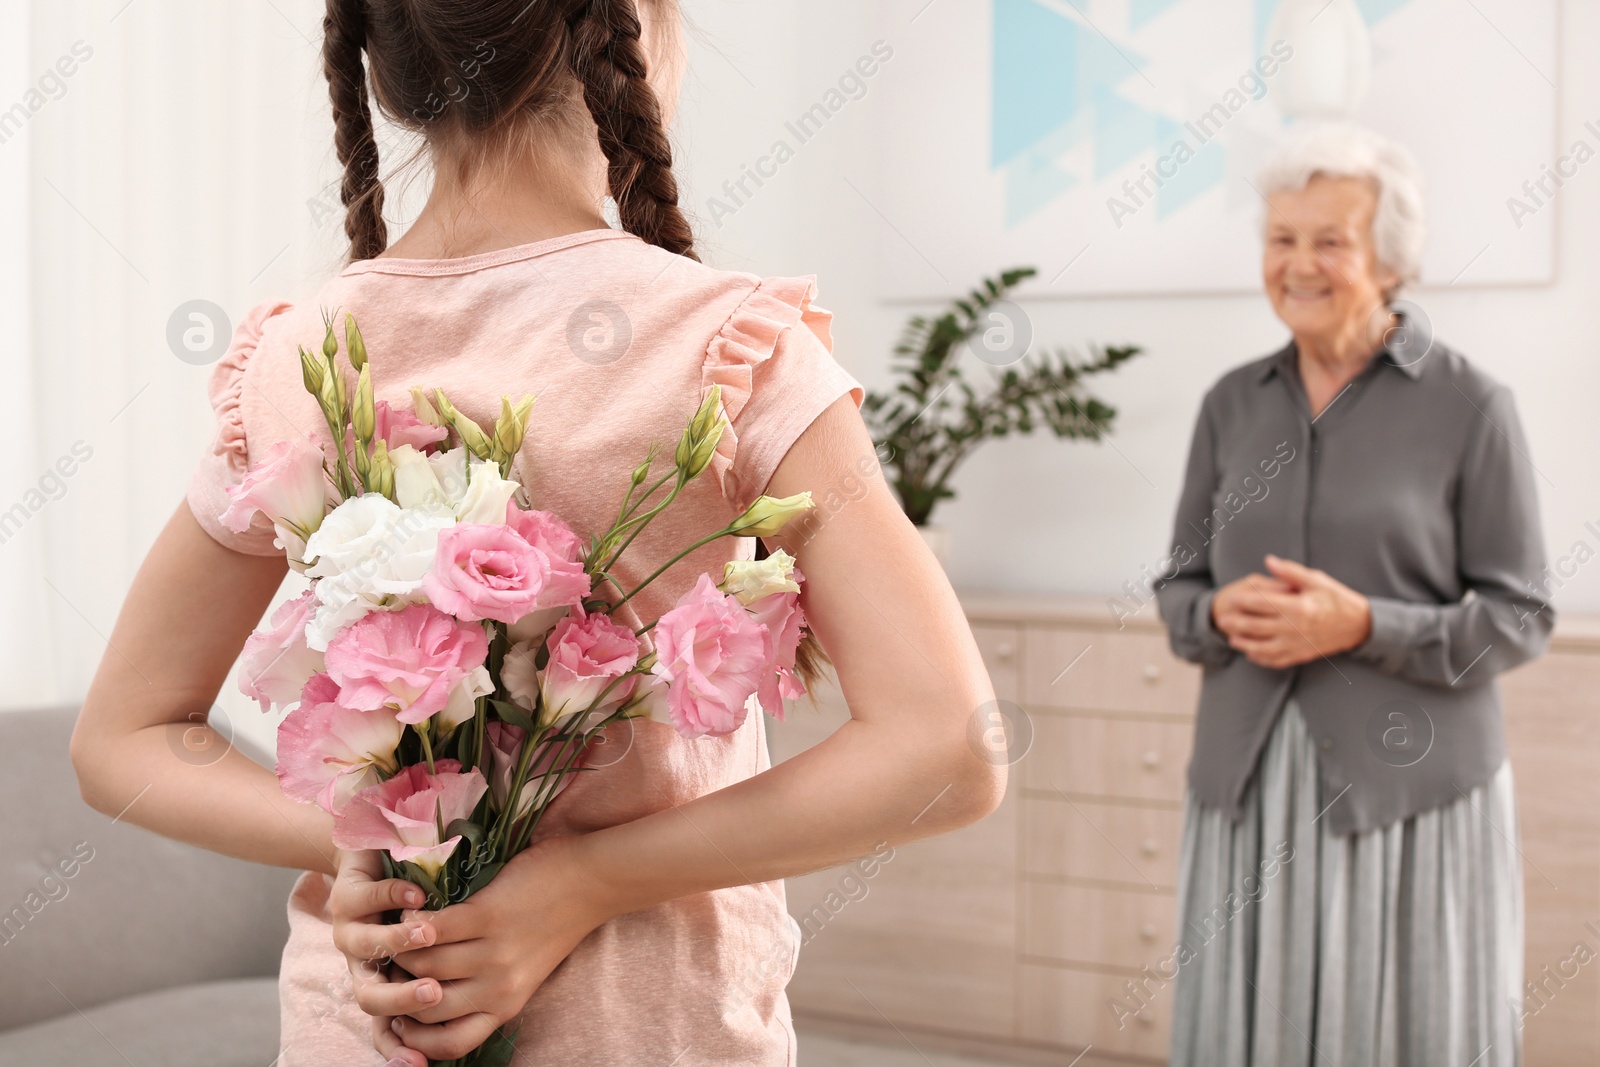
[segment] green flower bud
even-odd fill
[[[347,313],[345,319],[346,344],[350,361],[354,369],[361,371],[367,363],[367,354],[364,342],[353,315]]]
[[[371,443],[375,430],[375,408],[369,364],[362,363],[359,373],[355,406],[352,412],[352,424],[356,438],[363,443]]]
[[[477,423],[457,410],[440,389],[435,389],[435,398],[440,412],[460,437],[462,442],[473,455],[486,460],[493,458],[493,441]]]
[[[695,477],[702,472],[709,463],[726,425],[721,404],[720,385],[713,385],[680,439],[675,455],[675,463],[686,479]]]
[[[780,532],[792,518],[814,507],[809,490],[784,498],[775,498],[764,495],[756,499],[739,519],[732,524],[733,533],[743,536],[772,536]]]
[[[430,401],[422,388],[413,386],[410,390],[413,402],[414,412],[419,420],[430,425],[444,427],[449,425]]]
[[[324,375],[323,367],[314,356],[302,346],[297,346],[301,362],[304,387],[313,397],[320,397]]]

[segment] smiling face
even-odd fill
[[[1303,345],[1362,333],[1373,312],[1386,303],[1384,292],[1399,283],[1396,275],[1378,262],[1371,226],[1378,203],[1374,184],[1360,178],[1317,176],[1299,190],[1279,192],[1268,197],[1268,220],[1263,258],[1263,284],[1276,313]]]

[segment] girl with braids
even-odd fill
[[[161,833],[249,859],[304,870],[289,901],[290,935],[281,967],[282,1067],[357,1067],[458,1058],[503,1024],[518,1026],[518,1063],[546,1065],[793,1065],[796,1046],[784,989],[798,960],[799,928],[787,914],[782,880],[976,821],[1000,803],[1006,771],[968,742],[970,725],[995,695],[949,581],[888,490],[858,411],[863,389],[831,356],[830,314],[813,304],[814,280],[719,271],[700,264],[677,197],[667,130],[682,74],[681,22],[673,0],[328,0],[325,51],[351,260],[307,302],[265,302],[244,318],[210,380],[218,430],[180,505],[138,574],[84,708],[72,751],[89,801]],[[286,573],[269,525],[238,532],[219,524],[228,488],[276,445],[320,425],[315,400],[302,389],[296,344],[322,335],[322,308],[354,312],[381,367],[377,398],[400,406],[411,383],[441,387],[469,417],[492,420],[501,393],[536,393],[536,414],[515,466],[534,501],[583,531],[608,526],[632,468],[653,441],[670,441],[715,385],[729,420],[709,469],[644,533],[616,571],[633,588],[651,564],[737,516],[755,496],[814,492],[819,520],[765,541],[803,559],[802,609],[838,675],[852,718],[822,744],[773,768],[758,713],[730,736],[684,740],[669,725],[637,719],[613,725],[548,812],[537,841],[470,900],[429,914],[411,911],[415,886],[381,877],[373,855],[335,853],[325,812],[284,799],[271,773],[232,749],[203,768],[177,757],[172,731],[195,730]],[[374,112],[422,135],[434,181],[421,215],[391,246],[384,219]],[[618,611],[624,624],[656,619],[701,575],[754,552],[750,540],[721,538],[693,552]],[[611,229],[602,210],[609,194],[622,226]]]

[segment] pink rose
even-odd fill
[[[355,794],[341,815],[334,817],[332,844],[342,849],[385,849],[396,862],[410,861],[435,878],[462,838],[458,835],[441,840],[440,826],[448,827],[454,820],[470,818],[488,785],[478,770],[461,773],[459,761],[435,760],[435,773],[430,774],[425,764],[410,765],[386,781]]]
[[[381,780],[383,774],[392,774],[399,768],[394,755],[406,727],[387,709],[372,712],[349,709],[338,704],[339,686],[326,673],[313,676],[306,684],[298,707],[289,713],[278,729],[277,775],[285,795],[304,802],[315,802],[334,815],[340,813],[355,794]]]
[[[764,596],[747,605],[746,609],[751,616],[767,628],[774,641],[773,669],[764,677],[758,692],[758,699],[765,711],[779,721],[783,721],[785,710],[782,699],[797,699],[805,694],[804,684],[794,672],[796,651],[802,636],[804,614],[799,604],[799,593],[781,592]],[[796,569],[796,579],[801,577]]]
[[[239,687],[244,694],[258,701],[263,712],[269,711],[273,705],[285,707],[298,700],[308,679],[323,669],[324,653],[308,648],[305,635],[306,625],[318,605],[312,588],[296,599],[282,603],[272,616],[270,629],[258,629],[249,636],[241,654]]]
[[[327,672],[340,686],[339,702],[345,706],[360,711],[394,710],[400,723],[417,724],[452,704],[452,693],[464,682],[474,694],[485,691],[488,640],[481,626],[455,619],[429,604],[413,604],[396,611],[372,611],[338,633],[329,643],[326,655]]]
[[[412,411],[392,406],[387,401],[379,400],[374,404],[374,438],[385,441],[391,452],[402,445],[409,445],[421,452],[428,452],[446,439],[448,431],[445,427],[432,425],[417,418]],[[346,450],[353,454],[354,446],[354,430],[346,432]]]
[[[439,535],[434,565],[422,586],[433,604],[459,618],[469,620],[493,619],[511,625],[537,609],[564,608],[580,601],[589,592],[589,578],[580,564],[554,559],[510,525],[469,523],[457,525]]]
[[[741,725],[747,713],[746,703],[772,670],[773,640],[767,628],[754,618],[736,598],[718,591],[709,575],[701,574],[694,587],[680,598],[675,607],[661,616],[654,629],[657,658],[650,671],[668,684],[667,703],[672,723],[684,737],[731,733]]]
[[[580,605],[557,623],[548,642],[550,652],[546,667],[540,677],[540,689],[544,698],[543,723],[553,723],[565,715],[586,711],[614,680],[621,678],[634,668],[639,658],[639,641],[631,628],[614,622],[606,613],[586,613]],[[615,685],[605,695],[604,701],[591,711],[602,717],[630,697],[639,679],[634,675]]]
[[[219,517],[223,525],[237,533],[248,530],[254,512],[259,510],[278,526],[295,526],[305,537],[318,528],[331,500],[331,486],[324,476],[322,451],[305,438],[295,438],[272,445],[266,459],[254,465],[239,485],[226,487],[231,504]]]

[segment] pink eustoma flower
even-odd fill
[[[391,451],[402,445],[409,445],[422,452],[428,452],[446,439],[448,432],[445,427],[432,425],[417,418],[414,413],[403,407],[396,407],[383,400],[377,400],[374,406],[374,438],[384,440]],[[354,431],[346,431],[346,452],[354,453]]]
[[[340,687],[339,703],[362,712],[392,709],[401,723],[419,723],[448,706],[452,690],[484,668],[489,642],[481,626],[454,618],[430,604],[413,604],[396,611],[372,611],[337,634],[329,643],[326,655],[327,672]]]
[[[339,686],[326,673],[313,676],[306,684],[298,707],[289,713],[278,729],[277,775],[285,795],[304,802],[315,802],[334,815],[340,813],[355,794],[381,780],[380,773],[391,774],[398,768],[395,753],[405,728],[390,710],[359,711],[338,704]]]
[[[457,835],[441,840],[439,826],[447,827],[456,819],[470,818],[488,785],[477,769],[462,773],[456,760],[437,760],[432,774],[424,764],[410,765],[383,783],[368,788],[354,796],[341,814],[335,817],[331,842],[340,849],[384,849],[396,862],[412,862],[434,878],[462,839]]]
[[[627,677],[606,692],[604,701],[590,709],[607,687],[633,669],[639,660],[639,640],[631,628],[616,623],[605,613],[585,613],[580,605],[557,623],[547,643],[550,650],[546,668],[540,675],[540,687],[543,698],[543,715],[546,722],[554,722],[564,715],[590,710],[601,717],[630,698],[636,686],[638,675]]]
[[[273,445],[265,459],[252,467],[240,484],[226,488],[231,503],[219,518],[223,525],[236,532],[246,532],[255,511],[259,510],[276,524],[292,524],[308,534],[318,528],[330,502],[331,489],[323,472],[323,452],[307,439],[294,438]]]
[[[505,811],[510,801],[509,796],[527,732],[519,726],[497,720],[486,722],[486,753],[488,757],[491,801],[497,811]],[[544,788],[542,780],[553,768],[558,756],[563,756],[562,745],[558,744],[545,744],[530,765],[528,776],[516,804],[515,820],[526,815]],[[570,777],[564,774],[549,791],[546,804],[560,793]],[[571,756],[570,749],[564,756]]]
[[[434,564],[422,587],[434,605],[459,618],[469,620],[491,619],[512,625],[539,609],[563,609],[579,602],[590,590],[590,579],[579,562],[554,555],[545,547],[565,551],[558,532],[539,520],[520,519],[516,524],[462,523],[440,534]],[[516,508],[508,503],[507,514],[531,515]],[[523,531],[536,538],[531,543]]]
[[[804,614],[799,604],[799,593],[779,592],[762,597],[747,605],[746,610],[772,634],[774,660],[758,691],[758,699],[764,710],[778,720],[783,721],[785,711],[783,698],[796,699],[805,694],[804,684],[794,672],[796,651],[802,637]],[[801,577],[797,569],[793,572],[798,581]]]
[[[719,592],[709,575],[701,574],[694,587],[680,598],[676,606],[661,616],[653,630],[657,658],[650,671],[667,683],[667,707],[674,726],[684,737],[729,734],[744,722],[747,702],[773,668],[773,639],[766,626],[753,617],[736,597]]]
[[[318,605],[314,589],[280,605],[272,616],[270,629],[258,629],[249,636],[241,653],[239,687],[244,694],[258,701],[263,712],[269,711],[273,705],[286,707],[299,699],[308,679],[323,669],[324,653],[308,648],[305,636],[306,625]]]

